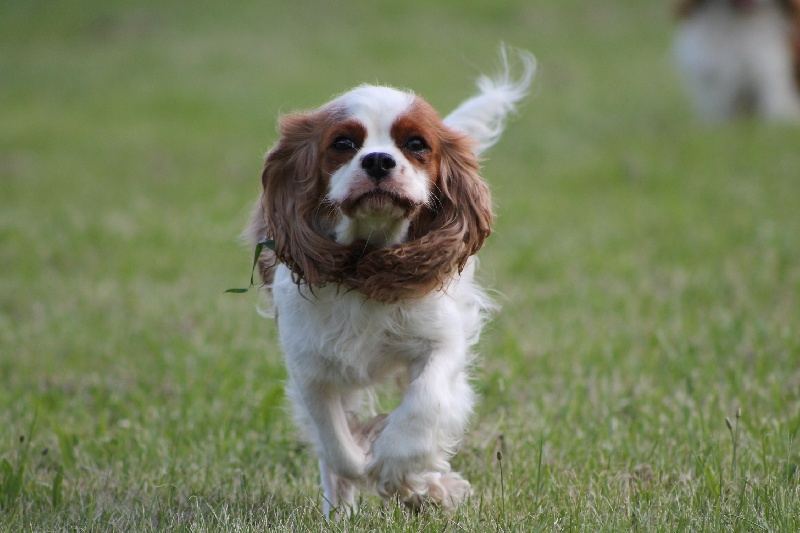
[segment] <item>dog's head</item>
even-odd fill
[[[478,251],[491,231],[492,215],[489,190],[479,176],[475,140],[445,125],[436,110],[415,94],[386,87],[362,86],[342,95],[317,110],[283,116],[279,122],[280,141],[266,156],[262,179],[264,191],[255,221],[263,226],[263,233],[275,242],[276,258],[291,268],[296,282],[304,281],[313,287],[333,283],[363,292],[368,297],[384,301],[419,297],[444,285],[451,275],[463,268],[469,257]]]

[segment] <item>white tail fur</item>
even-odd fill
[[[479,141],[475,153],[480,154],[495,144],[503,132],[508,115],[516,109],[516,105],[528,94],[528,90],[536,71],[537,62],[532,54],[523,50],[515,50],[522,66],[522,73],[517,79],[513,79],[506,46],[501,46],[499,52],[503,68],[495,77],[481,76],[476,83],[480,93],[465,101],[443,120],[446,125],[470,136]]]

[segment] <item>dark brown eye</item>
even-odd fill
[[[408,139],[403,148],[416,154],[420,154],[428,150],[429,148],[423,137],[415,136]]]
[[[335,139],[331,146],[335,150],[339,152],[345,152],[356,151],[358,148],[357,144],[350,138],[342,136]]]

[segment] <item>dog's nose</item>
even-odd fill
[[[361,165],[366,172],[376,183],[379,182],[387,176],[392,169],[396,166],[396,161],[389,153],[375,152],[366,155],[362,160]]]

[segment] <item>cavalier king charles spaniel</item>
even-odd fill
[[[463,435],[475,398],[468,375],[474,346],[493,303],[474,278],[475,255],[491,232],[493,216],[489,189],[479,175],[479,154],[499,140],[507,117],[525,96],[535,71],[535,60],[528,52],[518,51],[522,72],[514,78],[504,49],[500,49],[504,67],[499,76],[478,78],[478,92],[443,119],[426,101],[412,92],[382,86],[362,85],[312,111],[285,115],[279,121],[279,140],[266,156],[262,177],[263,193],[253,212],[247,235],[252,244],[269,242],[258,258],[258,270],[269,292],[288,371],[287,390],[297,425],[318,454],[325,515],[347,513],[354,509],[356,488],[417,507],[427,502],[450,510],[470,494],[470,483],[452,470],[449,461]],[[398,406],[387,415],[368,409],[374,386],[389,381],[399,383],[403,395]]]
[[[683,0],[678,5],[678,15],[681,20],[675,42],[675,57],[700,114],[706,119],[715,120],[730,118],[745,111],[769,118],[794,119],[800,117],[800,0]]]

